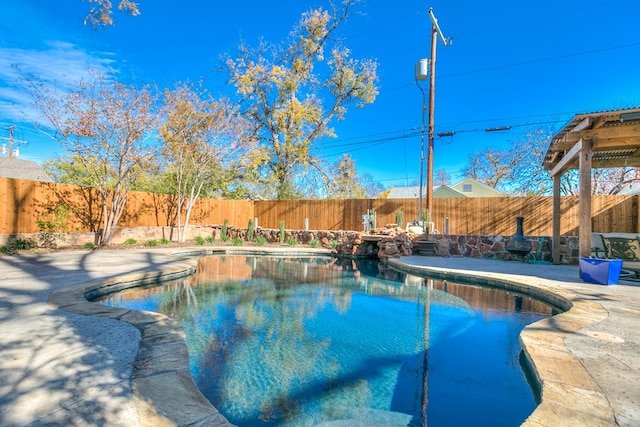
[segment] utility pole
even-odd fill
[[[9,131],[9,146],[8,157],[13,157],[13,133],[15,128],[13,125],[6,129]]]
[[[424,139],[425,129],[425,112],[426,108],[425,103],[425,92],[419,82],[426,79],[428,76],[428,71],[429,59],[421,59],[416,63],[415,70],[415,82],[421,92],[422,97],[421,110],[420,148],[420,162],[419,185],[418,219],[418,221],[423,221],[423,198],[424,190],[423,192],[424,178],[424,163],[426,159]]]
[[[431,37],[431,51],[430,70],[428,127],[427,160],[427,171],[426,198],[427,210],[431,215],[433,203],[433,160],[434,120],[435,90],[435,77],[436,55],[437,37],[439,36],[444,46],[451,45],[451,38],[445,38],[439,26],[436,18],[431,7],[428,12],[432,22]]]
[[[0,139],[9,141],[9,147],[8,152],[3,145],[2,149],[2,154],[6,157],[11,158],[15,157],[13,147],[14,143],[25,143],[26,141],[19,140],[15,140],[14,137],[14,132],[15,126],[12,125],[5,129],[9,131],[9,138],[4,137],[0,137]]]

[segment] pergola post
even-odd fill
[[[591,177],[592,157],[591,148],[594,141],[589,138],[583,140],[582,148],[579,153],[579,246],[579,257],[589,257],[591,253],[591,235],[592,231],[591,212]]]
[[[552,222],[553,226],[552,235],[552,260],[554,264],[560,264],[560,235],[561,225],[560,223],[561,219],[560,186],[561,174],[559,173],[553,176],[553,205]]]
[[[640,108],[636,108],[604,111],[577,115],[552,138],[546,153],[543,165],[553,179],[553,226],[552,257],[554,263],[560,263],[560,218],[561,214],[560,201],[560,181],[562,174],[574,169],[579,169],[579,256],[588,258],[591,254],[592,215],[592,197],[591,168],[640,167]],[[596,230],[604,232],[608,230]]]

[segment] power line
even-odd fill
[[[326,149],[331,149],[347,147],[355,147],[363,145],[378,143],[382,143],[406,138],[420,135],[419,129],[412,128],[394,132],[397,133],[402,132],[402,135],[391,136],[383,138],[369,139],[362,141],[349,143],[345,143],[341,140],[335,141],[328,145],[322,145],[321,148]]]
[[[459,133],[470,133],[485,132],[487,133],[499,131],[509,131],[514,128],[550,124],[565,123],[567,120],[552,120],[548,121],[531,123],[524,123],[504,126],[500,126],[481,129],[476,128],[474,129],[465,129],[436,133],[440,138],[453,136]]]
[[[551,57],[537,59],[515,63],[501,65],[479,69],[452,73],[442,76],[442,78],[451,77],[495,70],[533,64],[574,57],[579,56],[607,51],[627,48],[640,45],[640,42],[634,42],[628,44],[615,46],[587,51],[573,53]]]
[[[363,136],[331,141],[331,145],[323,145],[315,146],[312,150],[316,152],[334,150],[338,150],[337,152],[325,153],[321,157],[330,157],[337,154],[348,153],[380,145],[389,142],[419,136],[421,130],[414,128],[409,128],[395,131],[391,131]],[[438,133],[440,139],[462,133],[472,133],[500,131],[509,131],[515,128],[525,127],[549,124],[565,123],[565,119],[520,123],[487,128],[456,129]],[[403,134],[381,138],[369,139],[365,139],[374,136],[389,134],[396,134],[402,133]],[[344,143],[344,141],[353,141],[351,140],[364,139],[359,142]],[[548,116],[553,114],[547,114],[543,116]],[[528,116],[532,118],[537,116]]]
[[[571,53],[555,56],[508,64],[504,64],[485,68],[463,71],[441,75],[435,78],[439,79],[472,74],[495,70],[515,67],[534,64],[569,58],[615,50],[628,48],[640,45],[640,41],[631,43],[586,51]],[[411,82],[378,91],[381,93],[386,93],[402,89],[414,85],[416,82]]]
[[[327,157],[331,157],[338,154],[350,153],[364,149],[369,149],[389,142],[407,138],[419,135],[421,133],[417,132],[417,133],[403,135],[373,140],[368,140],[357,143],[348,144],[341,146],[322,147],[322,146],[314,148],[314,151],[318,151],[327,149],[332,150],[338,150],[328,153],[323,153],[320,157],[326,158]],[[349,146],[353,148],[348,149],[344,149],[345,146]]]

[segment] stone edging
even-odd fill
[[[193,381],[189,368],[189,358],[184,331],[174,320],[160,313],[110,307],[91,302],[87,299],[101,294],[161,281],[175,279],[191,275],[195,272],[196,262],[183,257],[217,253],[240,254],[329,254],[329,250],[309,248],[254,248],[211,247],[192,249],[179,249],[166,255],[175,259],[161,270],[129,273],[103,281],[94,281],[55,291],[50,294],[48,304],[72,313],[113,319],[129,323],[140,331],[141,336],[131,378],[132,391],[141,426],[146,427],[191,426],[232,426],[202,394]]]
[[[504,274],[408,265],[397,259],[389,259],[388,264],[404,272],[416,274],[424,274],[444,280],[472,281],[481,285],[496,287],[525,294],[549,303],[566,311],[556,315],[542,319],[525,327],[520,335],[520,342],[529,366],[538,384],[541,402],[522,425],[529,427],[545,426],[549,427],[583,425],[617,426],[614,413],[610,403],[600,387],[578,359],[564,345],[565,338],[577,332],[581,329],[604,320],[608,315],[607,311],[599,304],[579,298],[573,293],[559,286],[559,282],[530,277]]]
[[[184,331],[174,320],[160,313],[109,307],[88,301],[85,295],[103,287],[122,289],[156,281],[188,276],[195,272],[195,261],[180,259],[160,271],[131,273],[101,282],[91,282],[52,292],[48,301],[53,306],[73,313],[114,319],[128,323],[140,330],[141,336],[133,367],[131,381],[134,403],[137,410],[141,426],[148,427],[217,425],[222,426],[232,425],[215,409],[194,384],[188,368],[189,362]]]
[[[598,304],[576,298],[575,294],[559,287],[557,282],[520,276],[407,265],[398,259],[388,259],[388,264],[407,273],[428,274],[442,279],[467,281],[471,279],[480,284],[520,292],[545,301],[566,311],[526,326],[520,336],[521,346],[541,389],[541,402],[523,425],[530,426],[587,425],[617,425],[611,406],[598,385],[578,360],[564,345],[565,338],[583,328],[605,319],[608,313]],[[88,301],[86,296],[106,287],[113,289],[122,289],[156,281],[187,276],[195,272],[195,261],[178,257],[170,266],[157,271],[131,273],[104,281],[95,281],[52,292],[48,303],[61,309],[78,314],[109,318],[126,322],[140,330],[141,337],[131,379],[134,400],[142,426],[232,426],[201,393],[194,383],[189,371],[188,354],[184,332],[177,322],[160,313],[108,307]],[[226,247],[194,249],[189,255],[220,253],[278,253],[290,255],[297,253],[329,253],[321,249],[264,248],[247,250]],[[166,255],[179,256],[188,253],[184,251]]]

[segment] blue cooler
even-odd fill
[[[584,282],[605,285],[611,285],[619,283],[620,274],[621,274],[623,259],[606,259],[579,257],[580,275]]]

